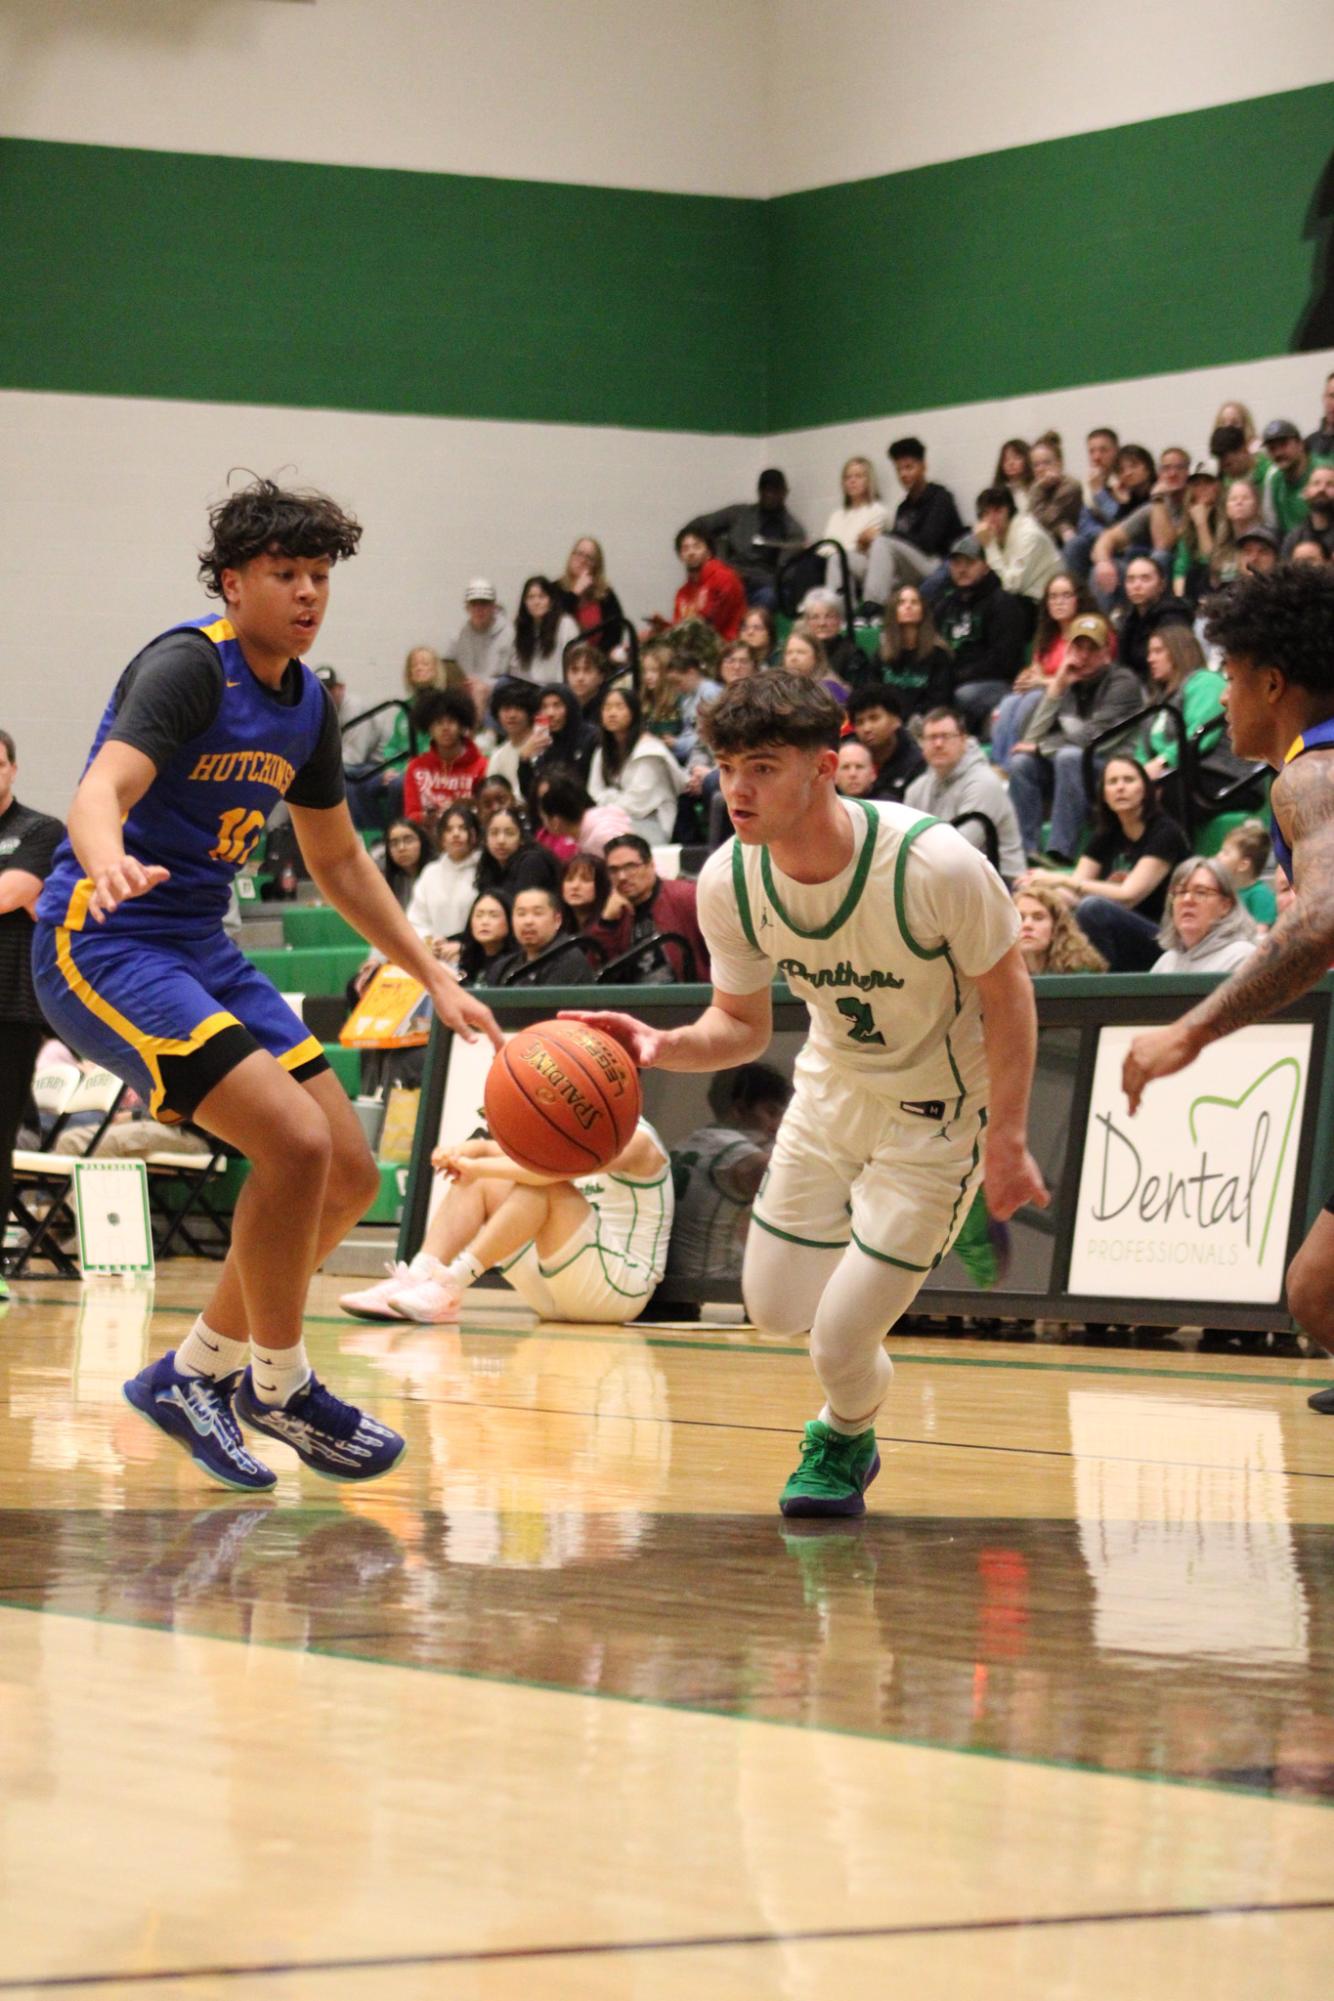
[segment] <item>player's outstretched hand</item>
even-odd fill
[[[93,893],[88,906],[89,913],[99,925],[122,903],[143,895],[169,878],[169,870],[159,865],[146,865],[127,855],[121,862],[99,872],[95,879]]]
[[[484,1034],[497,1051],[504,1046],[505,1037],[490,1009],[460,986],[457,980],[446,974],[433,989],[433,1000],[436,1013],[443,1024],[469,1043],[476,1042],[479,1033]]]
[[[999,1222],[1007,1221],[1026,1203],[1042,1210],[1048,1207],[1051,1199],[1040,1170],[1026,1146],[1011,1146],[1004,1143],[997,1144],[993,1137],[988,1143],[984,1181],[984,1193],[989,1214]]]
[[[1147,1084],[1157,1078],[1173,1074],[1189,1065],[1199,1051],[1200,1043],[1184,1022],[1179,1021],[1162,1027],[1144,1031],[1133,1039],[1123,1065],[1122,1087],[1127,1096],[1129,1113],[1133,1116],[1137,1110]]]
[[[631,1015],[612,1011],[590,1011],[562,1009],[557,1018],[580,1021],[611,1036],[625,1048],[639,1068],[651,1067],[656,1061],[667,1039],[664,1031],[656,1030]]]

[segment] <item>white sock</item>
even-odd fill
[[[200,1314],[176,1352],[174,1367],[182,1375],[218,1379],[244,1369],[249,1356],[250,1346],[248,1342],[229,1339],[210,1327]]]
[[[260,1402],[275,1406],[284,1405],[310,1380],[312,1372],[303,1340],[289,1348],[271,1348],[251,1340],[252,1378],[256,1395]]]
[[[419,1251],[408,1264],[408,1272],[411,1277],[417,1279],[435,1278],[444,1268],[439,1261],[424,1251]]]
[[[460,1291],[464,1291],[482,1275],[485,1269],[481,1261],[466,1250],[459,1253],[444,1269],[445,1275],[459,1287]]]
[[[860,1419],[849,1421],[837,1416],[826,1401],[819,1415],[820,1421],[836,1434],[847,1437],[859,1437],[874,1426],[876,1411],[872,1412]]]

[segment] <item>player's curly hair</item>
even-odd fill
[[[1334,697],[1334,572],[1284,562],[1267,575],[1252,573],[1238,578],[1205,603],[1206,637],[1229,655],[1253,665],[1276,667],[1292,683],[1323,697]]]
[[[818,681],[776,668],[732,684],[718,699],[699,708],[698,725],[700,735],[714,754],[734,754],[772,746],[790,746],[804,750],[837,749],[844,717],[842,708]]]
[[[199,555],[199,576],[210,596],[222,597],[222,570],[239,568],[260,554],[269,553],[308,558],[325,557],[331,562],[349,559],[356,553],[363,531],[360,523],[328,496],[315,491],[284,490],[270,479],[254,478],[253,483],[233,493],[208,512],[212,543]]]

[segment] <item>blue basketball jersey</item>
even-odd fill
[[[227,910],[231,883],[260,838],[269,815],[319,745],[328,701],[321,683],[302,662],[299,700],[289,705],[253,674],[228,619],[213,616],[181,623],[160,636],[196,630],[217,649],[224,687],[213,723],[169,757],[124,822],[125,853],[145,864],[165,866],[170,877],[143,896],[123,903],[106,920],[107,933],[165,938],[198,938],[217,931]],[[62,841],[38,904],[38,917],[73,932],[84,928],[92,886],[67,837]],[[114,693],[103,715],[89,754],[90,763],[115,725],[117,711]]]
[[[1286,754],[1284,761],[1285,765],[1304,753],[1319,748],[1334,748],[1334,717],[1304,732],[1296,738]],[[1277,816],[1271,813],[1271,838],[1276,858],[1288,880],[1292,881],[1292,851],[1279,826]]]

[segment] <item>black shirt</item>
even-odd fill
[[[29,909],[22,907],[0,915],[0,1020],[32,1026],[44,1024],[31,979],[31,944],[34,926]],[[0,872],[20,870],[44,881],[50,872],[54,856],[65,829],[58,820],[12,800],[0,818]]]
[[[895,514],[892,533],[928,555],[944,558],[953,542],[966,533],[952,493],[940,484],[926,482],[920,492],[901,501]]]
[[[487,984],[498,987],[563,986],[591,984],[595,976],[587,954],[573,939],[558,937],[535,961],[530,962],[521,948],[507,954],[493,965],[487,976]]]
[[[919,747],[908,730],[904,727],[900,731],[891,755],[879,766],[868,796],[873,799],[886,800],[902,803],[906,786],[926,769],[925,761]]]
[[[1190,845],[1181,827],[1166,813],[1159,811],[1151,817],[1137,841],[1130,841],[1118,824],[1111,832],[1096,832],[1085,848],[1085,856],[1099,865],[1101,880],[1129,876],[1140,857],[1149,856],[1167,863],[1167,873],[1154,891],[1134,907],[1138,915],[1159,923],[1165,911],[1168,887],[1173,870],[1191,854]]]
[[[217,649],[198,632],[173,632],[151,642],[125,670],[114,693],[115,720],[105,740],[125,742],[146,754],[160,771],[173,754],[212,725],[221,705],[225,675]],[[324,718],[316,751],[298,771],[285,796],[288,804],[322,810],[339,805],[345,797],[340,728],[336,711],[326,689]],[[302,673],[299,661],[290,660],[276,694],[279,701],[294,708],[301,697]]]

